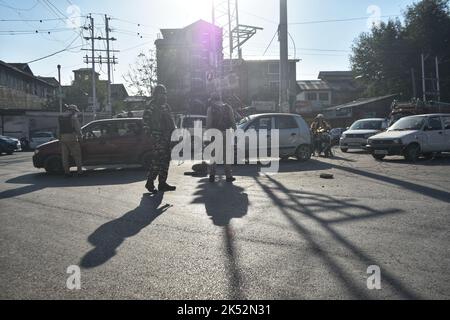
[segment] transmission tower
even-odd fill
[[[242,60],[242,46],[255,35],[258,30],[262,30],[262,28],[240,24],[239,15],[238,0],[212,0],[212,23],[223,29],[223,40],[224,42],[223,47],[225,56],[231,61],[237,58]]]

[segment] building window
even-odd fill
[[[306,97],[307,101],[316,101],[317,99],[317,93],[313,93],[315,92],[311,93],[307,93]]]
[[[280,72],[280,68],[279,63],[269,63],[268,66],[268,74],[279,74]]]
[[[320,93],[319,96],[319,100],[322,101],[329,101],[329,93]]]

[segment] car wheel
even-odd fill
[[[46,159],[44,166],[45,169],[47,173],[52,174],[60,174],[64,172],[62,161],[62,158],[59,156],[50,156],[50,157]]]
[[[404,156],[406,160],[412,162],[416,162],[420,154],[420,146],[416,144],[412,144],[414,145],[411,145],[406,148]]]
[[[376,155],[374,154],[372,155],[374,159],[380,161],[384,159],[385,157],[385,155]]]
[[[343,153],[347,153],[348,152],[348,148],[341,148],[341,150]]]
[[[149,169],[152,163],[153,155],[153,153],[151,152],[146,152],[141,158],[141,164],[145,169]]]
[[[311,147],[308,145],[301,145],[303,146],[299,146],[296,152],[296,157],[298,160],[299,161],[304,162],[310,160],[311,156]]]

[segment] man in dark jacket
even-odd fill
[[[158,190],[162,192],[175,191],[176,187],[171,186],[167,184],[168,173],[171,159],[171,136],[176,127],[171,113],[171,109],[167,102],[167,91],[165,87],[161,85],[155,87],[153,94],[153,98],[147,106],[143,116],[144,123],[144,127],[147,133],[154,141],[154,152],[149,169],[148,178],[146,185],[146,189],[151,193],[157,193],[154,183],[159,176],[159,185]]]
[[[231,129],[235,130],[237,129],[234,116],[234,112],[231,106],[223,103],[218,94],[212,94],[209,101],[209,105],[207,113],[207,120],[206,129],[216,129],[221,132],[224,139],[223,144],[224,167],[227,182],[233,182],[236,180],[232,174],[232,169],[230,164],[226,163],[226,159],[227,143],[232,143],[235,141],[227,141],[226,136],[226,131]],[[216,165],[215,161],[211,161],[209,168],[209,180],[211,183],[215,183],[216,169]]]

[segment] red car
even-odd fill
[[[81,142],[83,165],[88,166],[127,164],[139,164],[147,168],[152,155],[153,145],[152,139],[145,134],[143,127],[143,120],[138,118],[131,118],[129,119],[122,119],[102,120],[91,122],[82,128],[83,138]],[[63,172],[60,141],[56,140],[42,145],[37,148],[33,157],[33,163],[36,168],[43,168],[49,173],[59,174]],[[71,166],[75,166],[73,159],[71,159]]]

